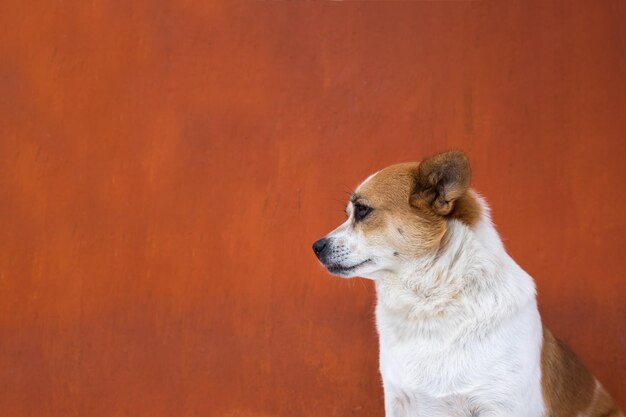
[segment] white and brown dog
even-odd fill
[[[312,246],[317,257],[332,274],[344,277],[365,277],[374,280],[377,294],[376,320],[380,341],[380,362],[387,417],[472,417],[612,417],[623,416],[601,385],[584,367],[572,352],[542,325],[537,306],[533,279],[508,255],[491,221],[486,202],[469,187],[470,167],[462,152],[447,152],[422,161],[391,166],[371,176],[356,189],[346,209],[347,221]]]

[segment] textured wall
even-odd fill
[[[399,161],[414,160],[448,148],[464,148],[474,165],[473,185],[492,203],[494,218],[513,257],[537,279],[542,316],[555,333],[567,341],[622,404],[626,405],[625,217],[626,193],[626,5],[625,1],[292,3],[177,1],[12,1],[0,5],[0,409],[5,416],[238,416],[245,417],[382,415],[371,282],[330,278],[316,262],[309,245],[341,221],[343,204],[352,187],[374,170]]]

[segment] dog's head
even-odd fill
[[[381,271],[398,272],[405,264],[437,250],[447,229],[447,222],[453,217],[469,224],[476,222],[480,214],[480,207],[474,198],[468,194],[470,175],[469,165],[464,153],[452,151],[434,156],[419,163],[407,163],[390,166],[369,177],[354,192],[346,208],[347,220],[332,232],[314,243],[313,250],[323,265],[333,274],[345,277],[361,276],[374,279]]]

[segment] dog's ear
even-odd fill
[[[418,165],[415,175],[415,185],[410,200],[411,205],[424,208],[429,207],[434,213],[444,216],[451,212],[457,199],[461,197],[468,189],[471,175],[467,157],[461,151],[449,151],[424,160]]]

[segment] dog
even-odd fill
[[[492,223],[486,201],[470,188],[470,166],[463,152],[449,151],[415,163],[393,165],[370,176],[354,191],[346,209],[347,221],[312,245],[315,255],[331,274],[343,277],[362,277],[374,280],[377,295],[376,320],[380,346],[380,362],[386,417],[624,417],[610,396],[567,347],[542,325],[537,306],[534,281],[507,253]]]

